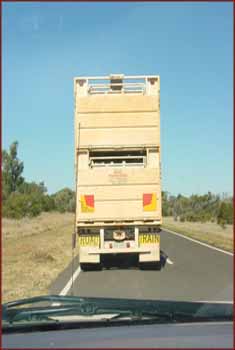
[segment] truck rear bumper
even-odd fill
[[[136,253],[141,253],[146,254],[151,253],[151,249],[149,248],[116,248],[104,249],[100,248],[102,249],[95,249],[87,253],[90,255],[108,254],[122,254],[127,253],[125,254]]]
[[[80,262],[89,263],[98,263],[100,262],[100,258],[102,255],[106,255],[127,254],[125,255],[132,254],[138,254],[139,258],[139,262],[149,262],[160,261],[160,249],[159,245],[158,245],[153,248],[154,247],[150,247],[142,248],[144,247],[136,248],[128,248],[130,249],[122,248],[116,248],[110,249],[98,248],[90,250],[85,250],[81,249],[80,252],[79,256],[80,258]]]

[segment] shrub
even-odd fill
[[[50,211],[55,210],[55,204],[54,200],[51,196],[47,195],[44,195],[42,198],[43,211],[47,211],[46,212]]]
[[[3,202],[3,211],[2,213],[4,217],[19,219],[23,217],[27,214],[27,210],[28,200],[27,196],[17,193],[11,193],[9,197]]]
[[[74,212],[75,210],[75,192],[68,188],[65,188],[51,196],[54,201],[55,209],[56,210],[62,213],[65,212]]]
[[[217,218],[217,222],[219,225],[232,224],[233,224],[233,206],[232,202],[222,202],[220,206]]]
[[[45,210],[49,210],[50,206],[50,199],[43,195],[39,195],[35,193],[28,194],[24,194],[16,192],[12,192],[6,201],[3,202],[3,216],[10,218],[19,219],[26,216],[33,217],[38,215]]]

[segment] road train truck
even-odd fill
[[[155,75],[147,76],[126,76],[122,74],[110,74],[109,76],[79,77],[74,78],[75,118],[74,117],[75,137],[76,217],[76,233],[78,237],[78,244],[80,265],[82,270],[100,268],[103,258],[113,255],[122,255],[123,259],[127,258],[129,254],[135,254],[140,267],[145,267],[150,264],[154,266],[159,266],[160,260],[160,229],[162,221],[161,198],[160,96],[160,77]]]

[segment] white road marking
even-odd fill
[[[64,295],[62,296],[66,295],[71,288],[72,286],[72,282],[74,282],[78,276],[81,271],[80,265],[79,265],[76,271],[75,271],[66,285],[59,294],[60,295]],[[62,304],[60,303],[52,303],[52,306],[59,306]]]
[[[197,240],[186,236],[182,234],[176,232],[165,228],[163,226],[163,232],[165,229],[165,231],[176,235],[189,240],[199,244],[203,246],[207,247],[211,249],[216,250],[223,253],[228,255],[233,256],[233,253],[220,249],[210,245]]]
[[[72,281],[74,282],[78,276],[81,271],[80,264],[77,269],[73,274],[70,279],[65,286],[61,291],[58,295],[65,296],[71,288],[72,286]],[[62,304],[58,302],[54,302],[53,304],[52,302],[52,306],[59,306]]]
[[[70,279],[65,286],[61,291],[58,295],[65,296],[71,288],[72,286],[72,281],[74,282],[80,273],[81,271],[80,265],[79,265],[76,271],[75,271]]]
[[[168,257],[166,261],[166,262],[171,265],[173,265],[174,264]]]

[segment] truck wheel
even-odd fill
[[[82,271],[90,271],[97,270],[101,270],[102,266],[101,268],[101,264],[84,263],[80,263],[80,267]]]
[[[90,264],[82,263],[80,263],[80,267],[82,271],[89,271],[90,269]]]
[[[155,262],[153,268],[155,270],[160,271],[162,266],[161,261],[157,261],[159,262]]]

